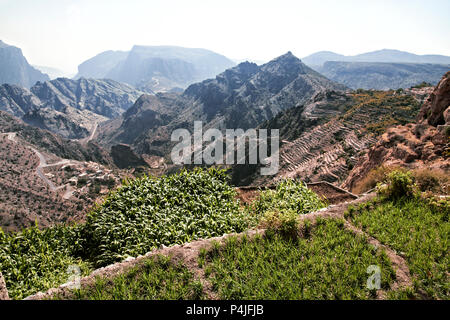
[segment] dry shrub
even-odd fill
[[[436,169],[430,169],[425,168],[421,169],[416,169],[412,171],[415,181],[420,191],[424,192],[428,191],[430,192],[444,194],[449,194],[450,190],[450,179],[449,175],[442,170]]]
[[[401,170],[399,171],[405,170],[400,167],[396,166],[386,166],[383,165],[371,170],[365,177],[356,183],[352,190],[356,194],[360,194],[368,191],[376,187],[377,183],[386,181],[388,174],[396,170]]]

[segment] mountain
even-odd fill
[[[168,91],[173,88],[186,88],[189,84],[209,78],[214,76],[228,68],[234,66],[234,62],[223,56],[208,50],[170,46],[134,46],[129,52],[115,51],[110,51],[104,52],[90,59],[79,66],[79,72],[76,77],[108,78],[127,83],[136,87],[144,91]]]
[[[328,90],[344,91],[345,87],[329,80],[305,65],[289,51],[288,53],[273,60],[261,66],[248,62],[242,63],[220,74],[214,79],[209,79],[202,82],[190,85],[182,94],[169,93],[159,93],[154,96],[143,96],[121,117],[101,127],[99,131],[98,141],[109,144],[126,143],[131,145],[138,153],[165,156],[171,147],[170,134],[175,128],[184,128],[192,130],[194,121],[203,121],[205,129],[211,127],[222,129],[242,128],[243,129],[254,128],[262,122],[272,118],[281,111],[305,103],[319,93]]]
[[[131,106],[143,92],[141,92],[126,84],[107,79],[99,80],[81,78],[77,80],[73,80],[65,78],[60,78],[50,81],[36,83],[30,90],[42,101],[44,106],[59,110],[64,107],[68,106],[82,110],[88,110],[100,115],[110,118],[116,117]]]
[[[440,79],[442,74],[450,70],[450,64],[442,65],[444,64],[412,63],[397,63],[363,62],[348,62],[328,61],[323,64],[323,66],[315,68],[316,70],[332,80],[343,84],[351,88],[356,89],[360,88],[367,89],[385,90],[403,88],[408,88],[421,83],[426,82],[435,85]]]
[[[105,78],[109,71],[113,69],[118,63],[124,61],[128,55],[128,52],[124,51],[113,51],[109,50],[101,53],[87,60],[78,66],[78,72],[74,79],[78,79],[82,77],[87,78],[91,78],[100,79]]]
[[[64,77],[67,78],[71,78],[75,75],[56,68],[44,66],[39,66],[33,65],[33,67],[46,74],[50,77],[51,80]]]
[[[429,94],[431,88],[409,89],[399,93],[395,91],[367,91],[361,90],[349,93],[331,92],[326,92],[317,96],[314,100],[304,105],[282,111],[274,118],[261,124],[260,128],[269,129],[279,129],[281,142],[279,164],[279,172],[274,176],[260,176],[257,165],[233,166],[233,183],[237,185],[245,185],[252,184],[257,185],[271,184],[275,181],[286,178],[298,178],[306,182],[326,181],[339,185],[346,179],[357,162],[359,157],[363,155],[376,143],[378,138],[387,131],[389,127],[397,124],[404,125],[413,122],[420,109],[421,105]],[[316,119],[310,115],[311,103],[317,105],[312,109],[323,114]]]
[[[0,84],[8,83],[9,84],[13,84],[29,88],[37,81],[43,81],[50,80],[48,76],[42,73],[31,66],[23,55],[21,49],[13,46],[8,45],[0,40]]]
[[[302,59],[305,64],[316,67],[322,66],[325,62],[330,61],[355,62],[374,62],[397,63],[418,63],[441,64],[450,64],[450,57],[441,55],[418,55],[402,51],[389,49],[380,50],[351,56],[346,56],[332,52],[327,51],[323,51],[312,54]]]
[[[405,125],[393,126],[383,134],[369,150],[359,158],[355,166],[343,183],[343,187],[360,192],[364,192],[374,186],[369,184],[370,175],[382,166],[386,167],[405,167],[409,169],[415,169],[428,171],[433,170],[438,176],[446,177],[450,168],[450,146],[449,142],[450,130],[450,72],[447,72],[441,79],[422,106],[415,122]]]
[[[99,123],[119,116],[133,104],[143,92],[137,90],[128,85],[111,80],[104,80],[84,79],[72,80],[65,78],[60,78],[50,81],[38,82],[29,90],[17,86],[6,84],[0,86],[0,110],[6,111],[15,116],[21,118],[29,124],[57,133],[67,138],[78,139],[89,136]]]
[[[330,61],[345,61],[346,57],[343,55],[339,54],[329,51],[321,51],[316,53],[315,53],[303,58],[302,61],[307,65],[311,67],[315,67],[322,66],[325,62]]]
[[[5,111],[15,116],[20,118],[29,111],[42,105],[40,99],[27,89],[21,87],[16,85],[4,84],[0,86],[0,110]]]

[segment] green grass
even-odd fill
[[[171,262],[170,258],[163,256],[157,256],[159,257],[146,259],[142,264],[134,267],[125,273],[110,279],[98,277],[93,285],[73,291],[72,295],[65,298],[83,300],[162,300],[201,299],[203,296],[201,283],[195,280],[192,274],[184,265]],[[61,299],[61,297],[56,297],[56,299]]]
[[[39,291],[45,291],[50,288],[58,286],[68,281],[71,274],[67,272],[69,266],[76,265],[81,269],[82,275],[87,275],[92,269],[91,264],[80,259],[74,256],[72,251],[76,243],[76,229],[62,226],[40,230],[36,226],[24,230],[20,233],[4,234],[0,228],[0,270],[4,276],[10,297],[14,299],[22,299]]]
[[[450,209],[449,202],[439,207],[431,205],[424,200],[416,198],[409,199],[404,198],[397,201],[386,201],[379,200],[367,203],[355,208],[350,208],[346,215],[351,222],[393,249],[405,257],[414,279],[414,291],[425,293],[428,298],[449,299],[449,248],[450,226],[448,220]]]
[[[320,197],[310,189],[303,182],[290,179],[279,181],[275,190],[268,190],[262,191],[259,198],[249,207],[249,211],[261,218],[265,213],[277,211],[279,212],[288,211],[292,211],[299,215],[302,214],[306,214],[318,210],[327,206],[326,200]]]
[[[381,269],[381,285],[382,289],[388,289],[394,278],[394,273],[389,260],[384,251],[369,245],[363,237],[355,235],[344,229],[343,220],[329,220],[319,219],[316,225],[306,232],[306,237],[294,240],[275,233],[266,237],[259,236],[250,240],[244,237],[240,240],[231,237],[223,246],[216,245],[211,251],[201,253],[199,264],[204,267],[207,275],[222,299],[369,299],[374,297],[374,291],[366,288],[368,276],[366,272],[369,265],[378,265]]]

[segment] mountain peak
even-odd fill
[[[11,46],[7,44],[1,40],[0,41],[0,48],[3,48]]]

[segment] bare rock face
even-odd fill
[[[10,300],[9,297],[5,282],[1,272],[0,273],[0,300]]]
[[[418,122],[426,122],[430,125],[434,126],[450,124],[449,119],[450,118],[448,109],[450,105],[450,70],[443,77],[436,87],[433,92],[423,106],[418,116]]]
[[[405,126],[397,126],[390,128],[368,152],[368,153],[359,159],[357,164],[342,185],[346,189],[351,190],[372,170],[382,165],[387,166],[397,166],[406,167],[411,169],[425,167],[432,169],[440,169],[446,172],[450,169],[450,159],[445,155],[445,151],[448,146],[448,138],[435,127],[424,124],[409,124]]]
[[[450,148],[448,132],[448,128],[450,124],[450,72],[447,72],[440,81],[422,107],[417,119],[417,123],[404,126],[396,126],[389,129],[368,152],[368,153],[359,159],[357,164],[342,185],[342,187],[352,190],[356,185],[360,181],[372,170],[382,165],[387,166],[399,166],[411,168],[421,168],[440,169],[447,173],[450,169],[450,159],[448,155]]]

